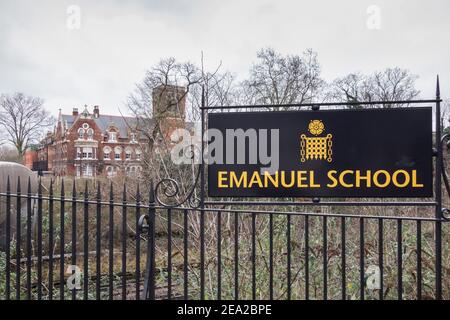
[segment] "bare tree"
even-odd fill
[[[316,52],[310,49],[306,50],[301,56],[297,55],[290,55],[284,56],[270,48],[261,49],[257,54],[258,62],[253,65],[250,70],[250,77],[242,83],[242,98],[246,104],[284,104],[312,102],[313,100],[318,98],[321,89],[324,83],[320,76],[321,71]]]
[[[380,101],[388,101],[399,100],[406,101],[416,98],[420,93],[415,87],[415,82],[418,76],[411,74],[408,70],[397,68],[388,68],[382,71],[378,71],[368,75],[364,75],[360,73],[353,73],[333,81],[330,87],[330,92],[329,97],[335,100],[345,102]],[[404,104],[392,104],[386,103],[378,106],[384,108],[397,107]],[[357,105],[349,105],[349,107],[356,108],[361,107]]]
[[[18,153],[22,156],[31,143],[36,143],[41,136],[43,132],[54,123],[54,119],[50,115],[48,111],[43,108],[43,100],[37,97],[28,96],[22,93],[16,93],[12,95],[4,94],[0,96],[0,127],[5,135],[4,139],[14,145]]]

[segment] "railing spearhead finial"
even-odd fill
[[[439,79],[439,75],[437,75],[436,90],[436,97],[438,97],[439,99],[440,95],[440,86]]]

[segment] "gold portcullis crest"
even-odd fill
[[[308,131],[313,136],[308,136],[305,134],[301,134],[301,162],[304,162],[308,160],[325,160],[331,163],[332,159],[332,134],[328,134],[325,136],[320,136],[325,130],[325,124],[320,120],[311,120],[308,126]]]

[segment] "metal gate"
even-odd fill
[[[204,165],[200,164],[193,186],[184,198],[180,198],[180,186],[172,179],[163,179],[154,185],[150,183],[148,198],[142,195],[138,187],[133,191],[126,185],[115,186],[123,196],[116,201],[111,183],[102,200],[101,186],[97,184],[89,192],[88,183],[77,191],[75,179],[71,187],[67,181],[52,181],[45,196],[41,183],[36,195],[32,194],[30,182],[21,190],[19,179],[13,189],[8,178],[6,192],[0,192],[0,212],[5,219],[1,231],[2,249],[0,253],[0,299],[261,299],[450,299],[450,263],[449,182],[446,175],[443,148],[450,136],[441,134],[441,122],[435,120],[434,179],[434,198],[421,201],[376,199],[368,201],[310,199],[275,201],[213,201],[206,198]],[[435,119],[440,119],[440,96],[438,83],[436,98],[429,100],[307,104],[279,106],[254,106],[202,107],[202,134],[205,129],[205,115],[210,109],[300,108],[318,110],[325,107],[341,107],[349,105],[435,105]],[[178,196],[179,202],[169,203]]]
[[[449,138],[449,134],[441,135],[439,79],[437,80],[436,99],[426,100],[354,102],[275,105],[253,105],[212,107],[203,105],[201,112],[202,138],[206,127],[205,116],[208,111],[241,110],[268,108],[298,108],[317,110],[326,107],[369,106],[435,105],[434,192],[434,198],[424,201],[388,201],[381,199],[366,201],[323,201],[317,198],[301,201],[211,201],[206,198],[204,164],[200,165],[193,190],[183,200],[173,204],[165,203],[163,199],[179,196],[179,185],[174,179],[164,179],[156,184],[152,194],[148,214],[141,216],[139,223],[142,231],[148,234],[148,255],[143,298],[152,299],[158,298],[155,289],[156,278],[161,276],[160,264],[165,265],[166,297],[171,300],[174,278],[181,285],[180,296],[185,299],[390,299],[435,299],[450,298],[449,241],[449,209],[443,207],[442,184],[446,187],[445,203],[448,207],[449,184],[445,171],[443,146]],[[173,267],[172,217],[181,215],[183,233],[182,246],[183,258],[181,271]],[[156,250],[155,217],[159,215],[167,216],[167,254],[159,260]],[[198,246],[195,252],[190,251],[188,218],[198,216],[199,228]],[[199,198],[195,198],[195,187],[200,189]],[[202,141],[201,154],[205,149]]]

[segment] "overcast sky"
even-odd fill
[[[67,114],[75,107],[99,105],[103,113],[118,114],[118,108],[125,111],[124,103],[134,84],[142,79],[144,72],[161,58],[172,56],[181,61],[199,62],[203,50],[207,65],[212,68],[222,61],[223,69],[235,73],[240,79],[245,78],[259,48],[269,46],[284,54],[299,54],[309,47],[318,52],[323,77],[328,81],[351,72],[370,72],[387,67],[399,66],[419,75],[417,86],[423,98],[434,98],[436,74],[440,74],[442,96],[450,97],[450,0],[403,0],[375,1],[355,0],[339,1],[229,0],[225,1],[205,0],[131,0],[127,1],[111,0],[82,1],[48,0],[0,0],[0,93],[24,92],[45,99],[45,105],[55,116],[60,107]],[[74,13],[68,13],[69,5],[76,5],[81,10],[80,29],[73,24]],[[374,4],[381,16],[379,29],[375,28],[374,11],[367,9]]]

